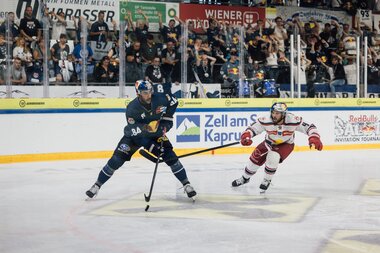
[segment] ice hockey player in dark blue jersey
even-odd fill
[[[137,98],[133,99],[128,105],[126,109],[126,116],[127,124],[124,129],[124,135],[118,144],[112,156],[100,172],[95,183],[85,194],[90,198],[96,196],[99,190],[105,182],[109,180],[116,170],[120,168],[126,161],[130,161],[133,154],[141,147],[143,147],[157,156],[160,154],[161,141],[163,141],[163,151],[162,158],[169,161],[166,163],[171,169],[176,178],[183,184],[185,192],[189,198],[193,198],[196,194],[187,177],[186,170],[178,159],[176,154],[173,150],[173,146],[165,135],[173,126],[173,116],[178,105],[177,99],[173,96],[169,94],[153,92],[152,84],[148,81],[138,80],[135,85],[137,94]]]

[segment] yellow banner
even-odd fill
[[[380,107],[380,99],[360,98],[344,98],[338,99],[318,98],[290,99],[260,98],[258,99],[250,98],[244,99],[179,99],[179,108],[262,108],[268,108],[275,102],[283,102],[287,103],[289,107],[356,107]],[[108,98],[107,99],[101,98],[46,98],[14,99],[0,99],[0,110],[17,110],[40,109],[87,109],[118,108],[125,108],[132,99]]]

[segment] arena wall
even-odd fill
[[[131,99],[81,99],[0,99],[0,139],[2,144],[0,148],[0,163],[54,160],[104,158],[109,157],[122,135],[125,122],[125,107]],[[241,132],[259,117],[269,112],[269,107],[276,99],[180,99],[172,130],[167,134],[176,150],[180,154],[191,152],[197,149],[208,148],[238,141]],[[287,103],[292,113],[303,117],[306,122],[315,124],[319,130],[326,150],[357,149],[380,149],[380,99],[366,99],[346,98],[344,99],[283,99],[279,100]],[[253,149],[236,145],[232,147],[216,150],[214,154],[248,153]],[[296,137],[296,151],[309,151],[307,136],[297,132]],[[264,139],[264,134],[254,138],[254,146]]]

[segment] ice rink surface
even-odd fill
[[[355,252],[380,253],[380,150],[360,151],[294,152],[279,168],[268,191],[261,195],[258,188],[263,176],[263,168],[251,179],[250,183],[237,188],[230,187],[232,181],[241,175],[249,154],[240,155],[194,156],[182,159],[192,184],[198,192],[198,198],[194,203],[188,199],[167,166],[160,164],[148,213],[144,211],[146,205],[143,194],[149,191],[154,164],[142,158],[137,158],[126,164],[103,186],[96,199],[87,201],[84,193],[93,183],[106,160],[91,160],[6,164],[0,165],[0,253],[65,253],[69,252],[114,253],[160,253],[229,253],[233,252],[256,253],[350,253]]]

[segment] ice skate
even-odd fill
[[[267,189],[268,189],[270,184],[271,184],[271,180],[266,179],[264,178],[259,187],[261,189],[260,193],[265,193]]]
[[[184,191],[187,195],[188,197],[193,199],[193,201],[195,201],[195,197],[197,193],[196,192],[193,187],[189,184],[186,184],[184,187]]]
[[[233,187],[237,187],[244,184],[248,183],[250,180],[250,178],[247,179],[242,176],[242,177],[239,178],[233,181],[232,184]]]
[[[90,198],[92,198],[96,196],[97,195],[100,188],[98,185],[94,184],[87,192],[86,190],[86,195]]]

